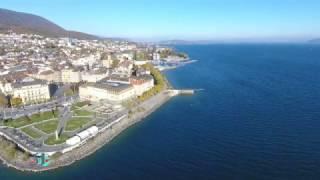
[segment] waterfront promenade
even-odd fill
[[[13,160],[11,161],[7,159],[0,155],[1,160],[8,166],[23,171],[32,171],[37,172],[55,169],[60,167],[67,166],[93,153],[109,142],[115,137],[123,131],[132,125],[140,121],[146,117],[154,111],[173,97],[168,90],[164,90],[156,95],[141,103],[136,107],[132,109],[132,113],[127,116],[122,117],[115,123],[104,131],[100,133],[96,136],[77,148],[67,153],[61,155],[53,159],[49,167],[42,167],[36,166],[23,162]]]

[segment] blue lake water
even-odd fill
[[[88,179],[92,180],[99,179],[160,179],[186,180],[202,179],[320,179],[320,46],[312,45],[202,45],[200,46],[177,46],[176,48],[189,54],[191,58],[200,60],[196,63],[187,65],[178,69],[166,72],[169,80],[177,88],[203,88],[204,90],[192,96],[176,97],[142,122],[127,130],[110,143],[93,155],[71,166],[48,172],[36,174],[30,173],[23,173],[0,166],[0,180],[39,179]]]

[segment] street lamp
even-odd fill
[[[12,100],[13,96],[10,96],[10,100],[11,114],[11,119],[13,117],[12,114],[13,108],[12,104]]]
[[[5,121],[6,117],[5,106],[3,109],[3,118]]]

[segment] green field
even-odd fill
[[[44,143],[48,145],[56,145],[65,143],[65,142],[69,137],[67,135],[63,134],[62,133],[57,141],[55,135],[51,136],[46,140],[45,141]]]
[[[89,104],[89,101],[81,101],[83,102],[79,102],[75,104],[75,106],[80,107],[80,108],[84,106]]]
[[[73,131],[83,127],[85,125],[91,121],[91,119],[89,118],[77,118],[75,117],[68,121],[65,129],[67,131]]]
[[[74,105],[72,105],[71,108],[72,111],[79,109],[80,108]]]
[[[93,115],[93,113],[89,111],[85,110],[74,110],[74,116],[89,116]]]
[[[58,116],[58,112],[56,111],[47,111],[49,112],[45,112],[31,115],[30,119],[33,119],[31,120],[35,122],[39,122],[41,121],[50,119],[55,118]]]
[[[13,127],[14,128],[18,128],[35,123],[54,118],[58,116],[58,112],[56,111],[55,110],[53,114],[51,111],[46,112],[40,113],[39,113],[31,115],[30,117],[26,116],[18,118],[19,119],[9,120],[4,123],[5,126]]]
[[[81,108],[84,107],[84,106],[89,104],[91,102],[87,101],[83,101],[81,102],[77,102],[77,103],[72,105],[71,110],[76,110]]]
[[[57,120],[53,120],[51,121],[46,122],[36,125],[35,124],[35,128],[36,128],[48,134],[50,134],[56,131],[56,130],[58,126],[58,122]]]
[[[41,134],[37,132],[33,129],[30,127],[25,127],[27,128],[22,128],[21,131],[22,131],[31,137],[35,139],[37,139],[41,137]]]

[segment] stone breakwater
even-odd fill
[[[28,171],[39,172],[43,171],[52,170],[61,167],[68,166],[92,154],[98,150],[126,129],[136,123],[142,120],[165,103],[172,97],[166,92],[168,91],[164,91],[152,97],[139,105],[137,108],[141,107],[145,110],[141,112],[137,111],[135,113],[131,114],[109,128],[99,134],[90,140],[89,140],[83,145],[75,149],[70,152],[63,154],[59,157],[52,161],[49,167],[41,167],[18,161],[10,161],[0,154],[0,158],[6,166],[14,168],[21,171]]]

